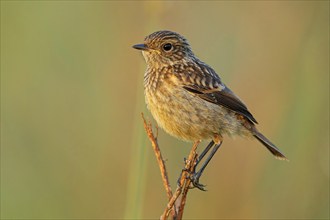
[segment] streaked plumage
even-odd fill
[[[142,52],[147,64],[147,69],[144,77],[145,99],[148,107],[158,124],[166,131],[170,134],[178,138],[189,141],[194,141],[206,139],[212,139],[216,142],[218,138],[224,135],[238,135],[248,137],[255,137],[262,143],[278,158],[285,159],[285,156],[267,139],[256,129],[255,125],[257,121],[249,111],[246,106],[221,80],[217,73],[209,66],[200,60],[194,55],[188,42],[184,37],[174,32],[168,31],[158,31],[146,37],[143,44],[135,45],[134,48],[142,50]]]

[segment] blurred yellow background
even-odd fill
[[[193,190],[189,193],[184,218],[189,219],[329,219],[329,1],[218,1],[145,2],[128,1],[1,1],[1,219],[27,218],[32,219],[88,219],[159,218],[166,204],[166,196],[151,146],[144,131],[140,112],[151,118],[144,104],[143,85],[143,76],[146,66],[141,53],[131,48],[133,44],[142,43],[145,36],[157,30],[168,29],[184,35],[189,41],[196,55],[215,69],[230,88],[245,102],[260,124],[258,128],[278,146],[291,161],[287,162],[275,160],[267,150],[256,140],[233,139],[227,138],[201,178],[201,182],[207,185],[208,192]],[[177,179],[183,166],[183,158],[187,156],[192,144],[177,140],[159,130],[159,142],[168,167],[171,184],[175,188]]]

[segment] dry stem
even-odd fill
[[[194,170],[196,165],[197,155],[196,151],[198,144],[199,146],[200,141],[196,141],[193,146],[188,157],[185,161],[185,166],[181,174],[178,186],[174,194],[172,192],[168,178],[168,176],[164,161],[157,141],[158,129],[157,130],[156,137],[153,133],[151,123],[146,121],[142,112],[142,118],[144,123],[144,127],[147,133],[149,140],[150,140],[160,169],[163,182],[169,201],[161,217],[162,220],[166,220],[171,210],[172,210],[172,218],[177,220],[181,220],[183,215],[184,208],[186,201],[187,194],[190,188],[190,182],[191,184],[190,175]]]
[[[168,203],[161,217],[161,219],[167,219],[169,212],[173,207],[174,206],[176,201],[182,192],[182,196],[181,196],[179,201],[178,202],[179,205],[177,210],[178,214],[176,219],[178,220],[182,219],[187,194],[190,187],[191,180],[190,180],[189,176],[194,170],[196,163],[197,155],[196,151],[198,144],[199,146],[200,141],[196,141],[193,146],[188,157],[185,162],[185,167],[182,172],[181,175],[179,183],[180,183],[171,199]]]
[[[156,136],[153,134],[151,122],[147,122],[144,117],[143,113],[141,113],[144,124],[144,127],[147,133],[149,140],[151,141],[152,147],[154,151],[160,170],[164,186],[169,200],[172,198],[173,194],[170,185],[167,172],[163,158],[157,141],[158,132],[158,128],[157,126]],[[173,218],[175,218],[176,214],[174,209],[172,212]]]

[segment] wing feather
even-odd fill
[[[179,77],[180,76],[192,75],[195,77],[183,77],[181,82],[184,89],[196,95],[204,100],[217,105],[222,106],[241,115],[246,118],[252,123],[257,123],[256,119],[253,116],[248,110],[245,104],[227,87],[223,84],[220,78],[216,72],[209,66],[201,61],[197,59],[192,63],[187,63],[187,68],[185,69],[189,73],[186,73],[179,68],[175,68],[175,71]]]
[[[203,88],[203,87],[195,85],[188,85],[184,86],[183,87],[183,88],[190,92],[195,94],[202,99],[215,104],[218,105],[222,106],[241,115],[246,117],[247,119],[253,123],[257,123],[256,119],[253,116],[248,110],[244,103],[228,88],[224,86],[223,90],[222,88],[221,90],[220,86],[218,90],[212,89]]]

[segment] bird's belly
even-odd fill
[[[160,127],[170,134],[181,139],[189,141],[193,141],[213,138],[216,133],[222,135],[225,134],[239,134],[246,133],[246,130],[238,120],[236,115],[234,112],[230,111],[225,108],[206,101],[195,95],[190,93],[182,88],[164,87],[154,92],[147,90],[145,92],[147,106]]]

